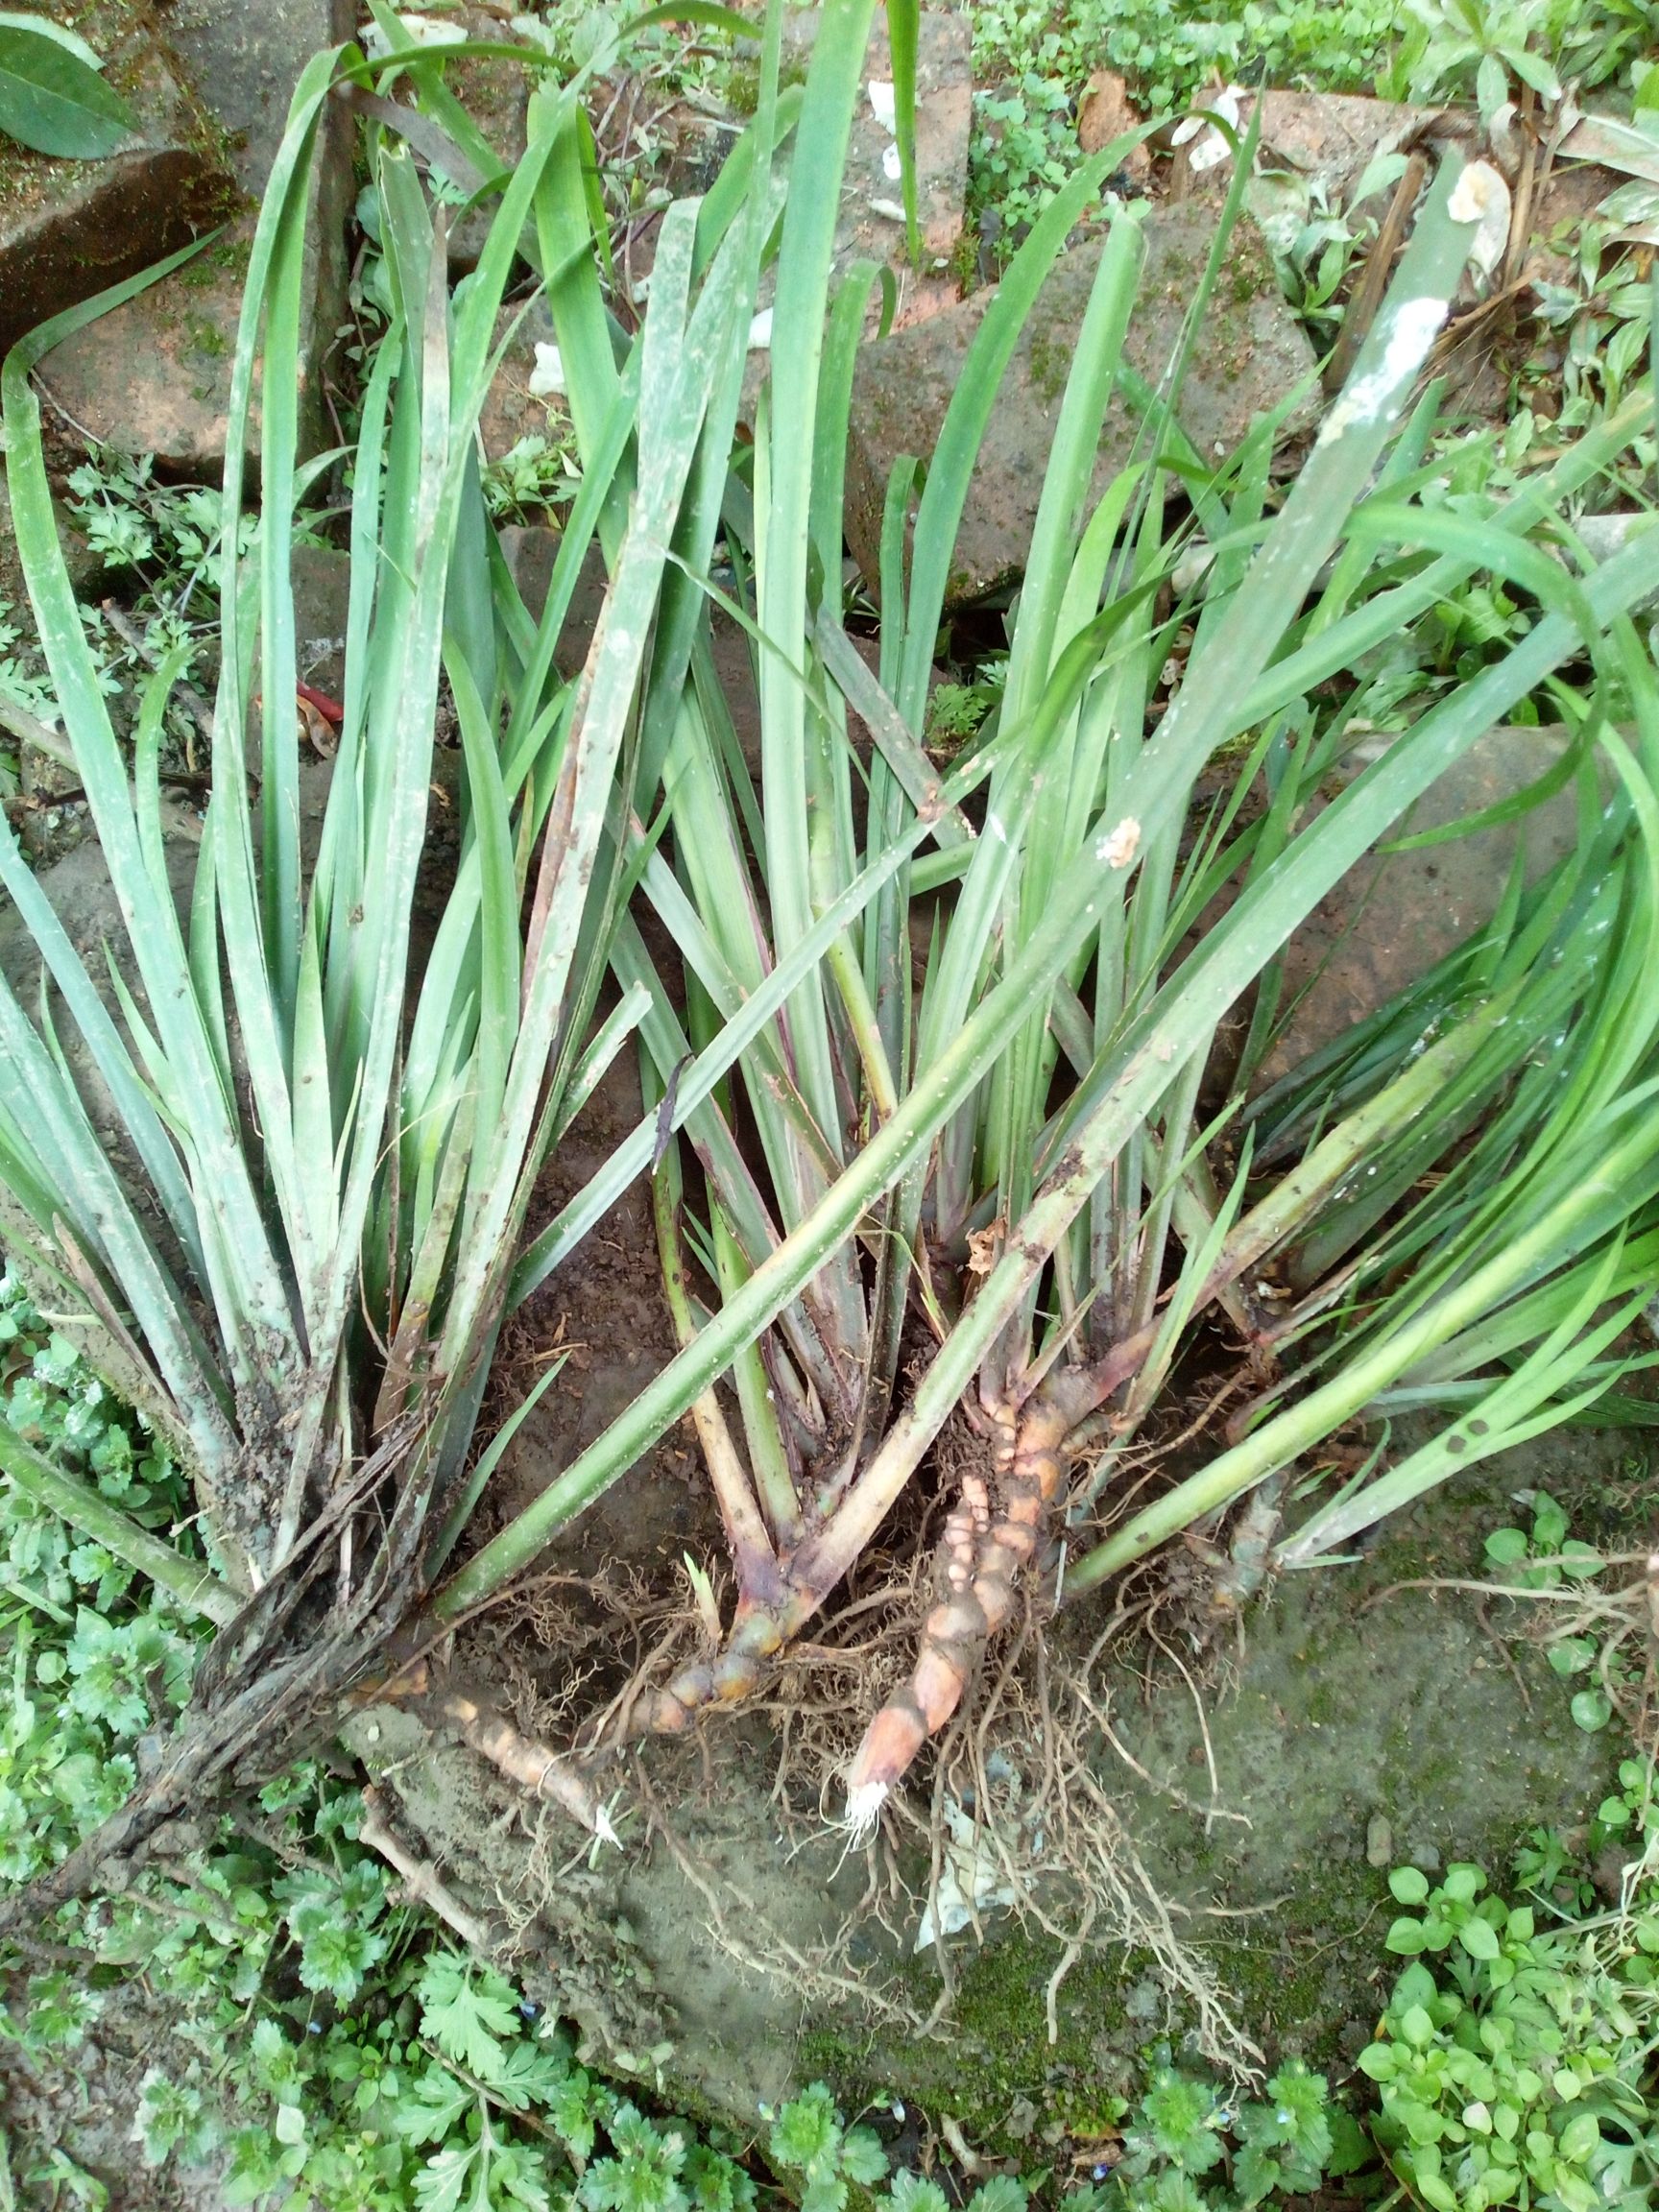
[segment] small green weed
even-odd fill
[[[1651,324],[1651,286],[1638,279],[1617,235],[1624,209],[1632,204],[1623,187],[1576,236],[1556,241],[1572,251],[1575,266],[1574,281],[1540,280],[1536,287],[1538,321],[1553,338],[1551,373],[1559,379],[1559,406],[1554,434],[1585,424],[1618,404],[1630,384],[1646,369]],[[1638,187],[1645,206],[1651,196],[1650,187]]]
[[[1390,60],[1399,12],[1385,0],[1343,0],[1332,7],[1248,0],[1241,9],[1197,14],[1175,0],[992,0],[972,10],[975,116],[970,157],[970,203],[974,215],[994,209],[1010,232],[1031,222],[1077,163],[1076,103],[1093,71],[1105,66],[1125,75],[1144,115],[1155,118],[1184,110],[1209,83],[1262,75],[1269,84],[1315,83],[1327,90],[1367,90]]]
[[[1659,1856],[1659,1804],[1654,1799],[1652,1768],[1645,1759],[1625,1758],[1618,1767],[1618,1789],[1602,1800],[1587,1826],[1569,1837],[1558,1828],[1540,1825],[1529,1830],[1515,1854],[1513,1864],[1516,1884],[1548,1911],[1578,1917],[1596,1912],[1598,1906],[1597,1871],[1605,1872],[1610,1861],[1623,1868],[1631,1863],[1644,1867]]]
[[[1648,0],[1407,0],[1410,23],[1396,67],[1380,89],[1419,100],[1474,94],[1484,122],[1526,86],[1547,101],[1558,98],[1563,82],[1587,89],[1614,84],[1640,92],[1659,29],[1659,9]]]
[[[771,2126],[768,2147],[773,2164],[799,2194],[803,2212],[843,2212],[853,2186],[868,2190],[884,2177],[889,2167],[885,2151],[872,2130],[845,2125],[827,2087],[819,2082],[779,2110]]]
[[[1567,1513],[1550,1494],[1539,1489],[1516,1492],[1517,1502],[1529,1506],[1532,1517],[1529,1530],[1509,1525],[1490,1532],[1484,1546],[1488,1565],[1508,1588],[1530,1592],[1552,1592],[1574,1584],[1587,1584],[1600,1575],[1606,1562],[1596,1547],[1570,1536]],[[1582,1684],[1572,1695],[1570,1710],[1575,1724],[1588,1733],[1598,1733],[1612,1720],[1620,1690],[1635,1687],[1639,1677],[1637,1663],[1623,1647],[1625,1639],[1583,1632],[1575,1615],[1551,1617],[1546,1654],[1552,1671],[1568,1681],[1595,1671],[1595,1679]]]
[[[533,432],[519,439],[503,456],[488,465],[482,474],[483,492],[493,521],[514,524],[543,516],[548,509],[569,502],[580,484],[570,439],[554,440]]]
[[[136,1781],[138,1743],[183,1705],[196,1641],[195,1625],[115,1557],[6,1483],[0,1495],[0,1631],[10,1650],[11,1697],[0,1705],[0,1882],[22,1883],[64,1856],[81,1835],[113,1813]],[[0,1416],[147,1527],[171,1527],[184,1507],[186,1490],[165,1448],[84,1363],[72,1344],[46,1322],[10,1273],[0,1277]]]
[[[1403,1911],[1387,1931],[1385,1948],[1411,1961],[1398,1980],[1376,2038],[1358,2062],[1379,2087],[1382,2109],[1371,2129],[1410,2200],[1436,2212],[1480,2212],[1503,2204],[1548,2212],[1638,2212],[1659,2185],[1659,2104],[1652,2099],[1651,2064],[1659,2040],[1659,1815],[1651,1759],[1625,1757],[1617,1785],[1572,1840],[1555,1828],[1534,1827],[1514,1856],[1514,1882],[1529,1902],[1511,1904],[1490,1889],[1485,1870],[1470,1863],[1451,1865],[1437,1886],[1414,1865],[1394,1870],[1388,1887]],[[1487,1560],[1507,1588],[1548,1595],[1591,1582],[1608,1564],[1594,1548],[1570,1536],[1567,1512],[1544,1490],[1517,1492],[1531,1525],[1502,1527],[1486,1539]],[[1568,1636],[1550,1645],[1551,1664],[1569,1680],[1596,1658],[1595,1641]],[[1602,1689],[1577,1691],[1571,1703],[1575,1721],[1591,1733],[1605,1727],[1615,1709]],[[1597,1911],[1601,1889],[1617,1894],[1616,1910]]]
[[[1229,82],[1427,101],[1474,95],[1486,114],[1527,84],[1546,94],[1568,81],[1585,88],[1612,84],[1642,98],[1659,34],[1657,0],[1412,0],[1405,12],[1388,0],[1249,0],[1236,8],[1194,12],[1178,0],[989,0],[972,11],[975,112],[970,158],[971,210],[977,217],[994,210],[1007,233],[1030,223],[1077,164],[1076,105],[1092,72],[1103,66],[1124,75],[1143,115],[1156,119],[1184,111],[1211,88]]]
[[[1659,2178],[1659,2111],[1649,2103],[1646,2077],[1659,2033],[1654,1960],[1659,1955],[1659,1895],[1648,1879],[1628,1911],[1540,1931],[1532,1907],[1511,1906],[1488,1891],[1481,1868],[1457,1863],[1435,1888],[1416,1867],[1398,1868],[1389,1880],[1394,1898],[1408,1909],[1388,1930],[1387,1948],[1412,1960],[1395,1986],[1378,2036],[1358,2062],[1381,2089],[1382,2110],[1373,2128],[1396,2176],[1414,2200],[1437,2212],[1479,2212],[1497,2205],[1561,2207],[1567,2212],[1649,2204]]]
[[[1297,2060],[1288,2060],[1267,2080],[1262,2098],[1231,2100],[1213,2080],[1176,2065],[1166,2045],[1155,2052],[1148,2084],[1132,2112],[1123,2106],[1122,2156],[1104,2179],[1069,2195],[1062,2212],[1242,2212],[1278,2195],[1302,2195],[1318,2188],[1326,2176],[1350,2173],[1368,2162],[1371,2155],[1354,2120],[1330,2104],[1327,2080]]]
[[[178,646],[190,649],[180,674],[191,675],[203,661],[217,616],[221,494],[208,487],[164,484],[156,478],[154,455],[130,456],[106,446],[68,473],[66,511],[101,567],[120,589],[128,613],[104,603],[84,603],[81,612],[105,696],[124,703],[114,710],[118,728],[125,729],[134,710],[132,703],[155,667]],[[55,732],[59,721],[56,696],[25,610],[0,599],[0,698]],[[163,726],[175,754],[192,759],[196,731],[185,707],[176,698],[167,709]],[[0,752],[0,795],[10,796],[18,786],[16,755]],[[257,543],[257,517],[244,517],[239,530],[238,554],[245,558]]]
[[[973,748],[991,710],[1000,696],[1001,683],[994,680],[1005,672],[1005,661],[989,670],[981,670],[972,683],[944,682],[935,685],[928,698],[926,736],[926,747],[939,758],[952,759]]]
[[[1569,1536],[1569,1515],[1546,1490],[1530,1489],[1515,1492],[1515,1501],[1531,1509],[1530,1529],[1506,1525],[1493,1531],[1485,1538],[1484,1550],[1488,1564],[1503,1571],[1504,1581],[1529,1591],[1560,1588],[1564,1582],[1587,1580],[1602,1571],[1602,1556],[1594,1546]]]

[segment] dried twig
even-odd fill
[[[1413,151],[1397,184],[1383,223],[1368,252],[1359,282],[1352,296],[1322,380],[1327,394],[1334,394],[1343,384],[1374,322],[1409,219],[1429,172],[1429,159],[1425,151]]]

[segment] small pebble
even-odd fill
[[[1375,1815],[1368,1823],[1366,1834],[1366,1862],[1373,1868],[1386,1868],[1393,1863],[1393,1841],[1391,1825],[1384,1815]]]
[[[1124,2001],[1124,2010],[1127,2017],[1139,2021],[1151,2019],[1160,2011],[1162,2000],[1159,1984],[1150,1979],[1142,1979],[1130,1989]]]

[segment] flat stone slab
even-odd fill
[[[301,544],[293,547],[291,562],[298,674],[301,680],[337,699],[343,696],[345,681],[345,650],[349,616],[351,555],[328,545]]]
[[[506,167],[516,167],[526,152],[529,73],[511,60],[476,58],[450,64],[446,78],[450,89]],[[452,275],[468,274],[476,264],[500,203],[493,197],[455,220],[448,233],[448,259]],[[499,44],[521,43],[508,22],[483,9],[464,7],[458,18],[470,38]]]
[[[313,54],[353,35],[353,0],[287,0],[262,8],[244,0],[174,0],[166,14],[170,44],[229,145],[246,211],[228,232],[190,264],[53,350],[40,366],[43,386],[64,413],[95,439],[127,452],[153,452],[162,471],[188,478],[215,477],[222,469],[227,434],[230,372],[248,254],[257,208],[283,132],[295,82]],[[321,380],[322,359],[344,314],[347,275],[344,229],[352,193],[350,118],[342,108],[325,118],[304,246],[301,430],[302,452],[320,448],[328,430]],[[249,438],[252,460],[257,453],[256,405]]]
[[[1058,260],[1026,322],[993,410],[958,533],[947,604],[964,605],[1012,584],[1023,570],[1066,381],[1104,241],[1096,238],[1070,251]],[[882,514],[891,466],[902,453],[928,460],[994,290],[989,289],[864,349],[854,387],[849,449],[846,537],[869,583],[878,585]],[[1284,300],[1264,243],[1253,224],[1240,219],[1210,313],[1198,334],[1178,411],[1183,430],[1206,458],[1230,451],[1262,415],[1314,371],[1310,344]],[[1157,387],[1169,361],[1214,234],[1215,209],[1203,202],[1188,202],[1150,210],[1143,220],[1147,256],[1125,350],[1125,362],[1147,383]],[[1093,485],[1095,499],[1130,458],[1142,419],[1118,394],[1108,408]],[[1310,429],[1316,417],[1312,397],[1289,425],[1294,432]]]
[[[77,14],[76,29],[104,60],[107,82],[127,101],[140,127],[127,148],[102,160],[54,159],[0,138],[0,350],[7,349],[34,326],[186,244],[195,232],[221,218],[230,203],[231,181],[220,137],[206,110],[164,45],[145,0],[104,0]]]

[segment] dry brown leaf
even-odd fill
[[[308,741],[320,758],[331,758],[337,750],[339,733],[325,715],[306,698],[301,697],[297,701],[301,736]]]
[[[970,1232],[968,1239],[969,1253],[966,1264],[970,1274],[978,1277],[988,1276],[995,1264],[999,1248],[1004,1238],[1007,1225],[1003,1217],[999,1216],[987,1229]]]

